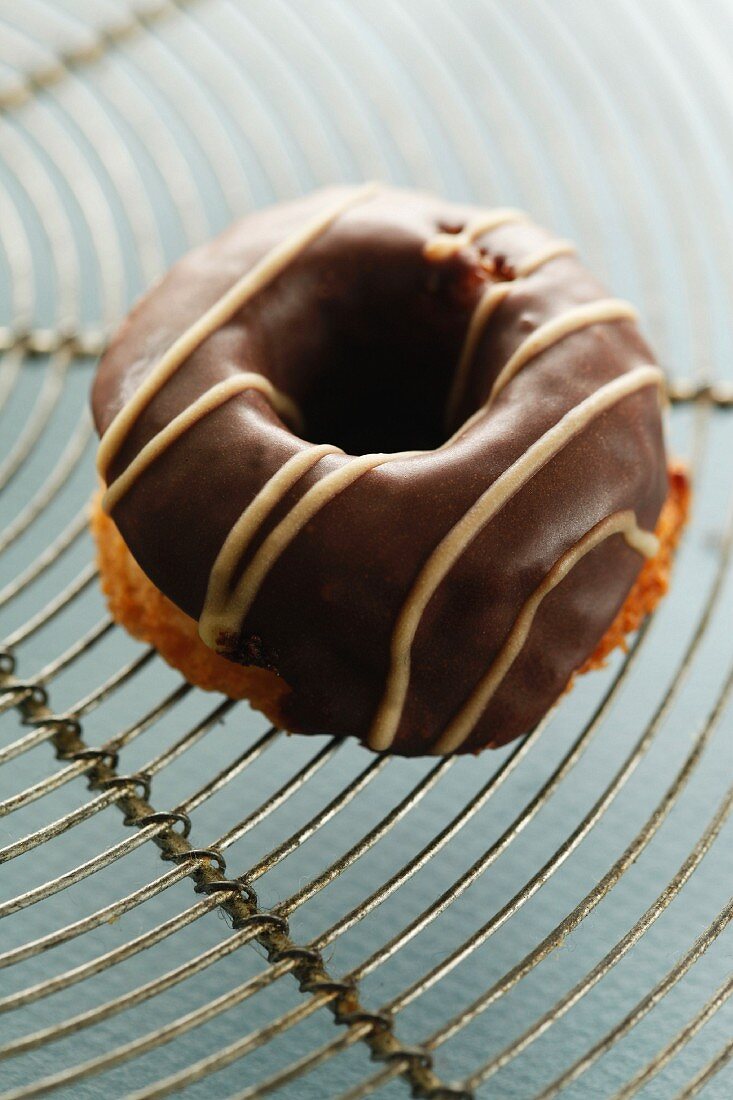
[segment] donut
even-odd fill
[[[374,751],[405,755],[474,753],[528,733],[579,673],[602,663],[653,608],[667,587],[672,554],[686,516],[690,491],[684,471],[668,464],[663,433],[663,377],[629,303],[610,296],[581,263],[574,249],[513,208],[479,209],[412,191],[369,185],[332,188],[252,213],[183,259],[133,308],[100,361],[91,393],[102,490],[91,516],[102,582],[112,615],[199,686],[249,700],[287,731],[355,737]]]

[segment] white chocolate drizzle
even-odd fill
[[[607,517],[589,531],[559,559],[523,605],[499,653],[470,695],[431,749],[432,754],[439,755],[455,752],[472,732],[524,647],[541,604],[548,595],[570,572],[583,557],[607,539],[617,534],[622,535],[630,547],[646,558],[654,557],[659,548],[658,540],[654,534],[639,527],[633,510],[626,510]]]
[[[490,392],[489,399],[484,408],[488,407],[511,380],[533,359],[566,337],[582,329],[596,324],[622,320],[638,320],[638,313],[630,303],[617,299],[600,299],[569,309],[559,316],[541,325],[518,346],[496,378]]]
[[[190,355],[219,328],[228,322],[244,305],[288,266],[296,256],[328,229],[339,216],[355,205],[373,196],[379,187],[376,183],[369,183],[354,190],[324,211],[310,219],[296,232],[275,246],[210,307],[198,320],[179,336],[156,364],[129,400],[119,411],[107,428],[98,448],[97,469],[104,480],[111,463],[141,412]]]
[[[501,226],[526,220],[526,213],[513,208],[496,208],[477,218],[458,233],[439,232],[425,244],[423,253],[427,259],[437,261],[447,259],[473,243],[483,235]]]
[[[546,264],[557,258],[576,254],[576,248],[572,242],[564,239],[550,240],[546,245],[540,248],[523,260],[514,265],[515,274],[517,278],[525,278],[534,273]]]
[[[446,424],[450,425],[454,421],[459,403],[463,395],[469,372],[477,347],[488,321],[499,305],[507,297],[513,285],[511,281],[492,284],[479,300],[472,314],[457,367],[454,376],[446,409]]]
[[[237,520],[227,536],[216,558],[210,574],[204,606],[199,622],[199,634],[203,641],[212,648],[217,649],[217,640],[221,630],[220,621],[225,618],[230,598],[231,581],[243,554],[255,534],[270,512],[305,473],[326,455],[343,453],[339,447],[323,444],[308,448],[291,456],[263,486]]]
[[[230,533],[215,563],[199,625],[199,634],[208,645],[215,647],[217,639],[223,636],[236,637],[264,579],[284,551],[306,524],[327,504],[365,473],[387,463],[407,459],[426,452],[420,451],[367,454],[353,458],[315,483],[265,538],[240,578],[235,588],[231,590],[231,578],[249,541],[265,515],[286,490],[270,491],[278,478],[294,460],[290,460],[261,491]],[[267,492],[268,507],[258,511],[252,507]],[[338,453],[336,448],[320,447],[319,459],[326,453]],[[288,489],[295,479],[286,479],[285,484]],[[297,457],[305,458],[309,452]]]
[[[119,477],[113,481],[103,496],[102,507],[108,514],[114,508],[146,469],[155,461],[178,439],[208,414],[235,396],[249,390],[257,390],[265,395],[277,412],[292,423],[298,425],[303,421],[296,405],[289,397],[278,390],[260,373],[244,372],[233,376],[213,386],[158,432],[140,451]]]
[[[480,531],[527,482],[536,473],[585,428],[590,422],[624,398],[648,386],[661,386],[665,377],[658,368],[644,364],[608,382],[567,412],[556,424],[541,436],[489,486],[441,540],[423,565],[396,622],[390,647],[390,668],[383,697],[376,712],[368,738],[368,745],[379,752],[388,749],[394,740],[401,718],[409,685],[412,645],[426,607],[440,584]]]
[[[515,279],[491,284],[479,300],[470,319],[457,367],[454,376],[446,408],[446,426],[454,422],[458,406],[464,392],[469,372],[478,344],[489,321],[498,306],[517,284],[536,272],[546,264],[557,258],[575,253],[575,249],[571,241],[560,239],[550,242],[514,265]]]

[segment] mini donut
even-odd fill
[[[570,243],[555,239],[518,210],[460,206],[421,193],[370,185],[329,189],[251,214],[213,241],[185,256],[133,309],[100,362],[92,393],[103,493],[92,511],[102,582],[113,615],[195,683],[251,702],[289,731],[355,736],[371,749],[406,755],[464,753],[502,745],[532,728],[579,672],[597,665],[638,626],[666,589],[672,552],[685,519],[689,492],[684,472],[667,468],[660,396],[664,378],[639,330],[634,307],[609,295],[584,268]]]

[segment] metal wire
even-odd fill
[[[3,1097],[39,1096],[133,1064],[166,1046],[183,1052],[157,1079],[136,1076],[133,1097],[166,1097],[218,1072],[240,1100],[298,1084],[309,1073],[334,1094],[346,1085],[330,1067],[352,1065],[346,1098],[366,1097],[400,1075],[416,1097],[484,1096],[484,1083],[512,1068],[641,946],[712,860],[720,860],[733,791],[723,792],[707,825],[682,831],[683,859],[639,918],[563,992],[548,982],[543,1009],[478,1064],[463,1040],[491,1008],[547,973],[543,964],[596,911],[613,911],[629,872],[691,797],[708,817],[697,786],[713,755],[729,771],[717,725],[726,721],[732,674],[715,682],[694,739],[681,748],[667,788],[649,792],[654,808],[578,902],[570,893],[553,928],[521,947],[518,961],[472,996],[455,995],[455,980],[489,940],[519,927],[537,896],[570,881],[563,869],[591,859],[591,847],[670,726],[716,632],[729,584],[733,535],[716,528],[704,598],[690,605],[689,638],[642,726],[636,726],[591,807],[568,822],[551,849],[477,928],[465,904],[533,832],[608,739],[625,694],[662,644],[654,623],[644,627],[556,763],[544,765],[545,730],[563,720],[562,705],[435,825],[430,807],[455,798],[461,765],[441,760],[401,785],[399,765],[381,756],[348,771],[350,749],[334,739],[305,751],[289,769],[285,738],[267,729],[228,757],[200,756],[220,721],[241,721],[242,708],[225,701],[202,710],[188,685],[150,686],[159,662],[151,651],[131,652],[95,600],[96,574],[86,533],[91,427],[84,406],[89,367],[131,298],[181,252],[245,207],[336,178],[381,176],[479,197],[517,188],[544,221],[559,215],[614,281],[627,277],[672,366],[668,398],[686,424],[699,493],[715,493],[715,464],[731,461],[719,423],[733,409],[733,387],[713,369],[733,347],[729,316],[733,233],[720,157],[733,149],[725,126],[711,143],[686,75],[672,85],[670,45],[622,0],[611,5],[636,28],[696,160],[685,161],[655,95],[630,101],[619,54],[609,59],[610,93],[589,60],[588,9],[553,20],[540,0],[508,10],[492,3],[333,5],[317,0],[311,13],[285,0],[244,6],[213,0],[126,6],[108,26],[81,1],[68,5],[60,50],[49,0],[31,0],[12,16],[13,56],[0,56],[14,76],[0,91],[2,157],[0,243],[11,279],[12,309],[0,325],[0,408],[13,438],[0,459],[0,487],[14,509],[0,534],[0,549],[12,565],[0,596],[9,623],[0,653],[0,710],[27,727],[0,748],[0,764],[23,769],[0,803],[0,814],[22,826],[0,849],[0,863],[38,870],[44,852],[54,855],[41,882],[34,871],[0,907],[0,917],[41,913],[30,935],[0,953],[0,967],[18,974],[17,987],[0,997],[0,1015],[20,1012],[160,954],[163,968],[88,1006],[36,1018],[0,1046],[0,1061],[22,1067]],[[534,1074],[533,1095],[549,1100],[604,1064],[601,1060],[690,978],[731,925],[729,901],[628,1011],[617,1008],[584,1053],[567,1047],[553,1070]],[[649,1048],[616,1097],[631,1097],[664,1071],[681,1098],[715,1087],[733,1052],[717,1022],[733,988],[727,977],[658,1049]],[[155,905],[149,928],[111,947],[93,938],[112,921]],[[674,4],[691,56],[715,56],[705,18]],[[572,137],[553,120],[570,109],[559,73],[587,92],[586,112]],[[191,929],[213,910],[225,913],[233,927],[210,946],[192,947]],[[94,886],[141,862],[145,880],[109,899]],[[678,1055],[704,1035],[718,1035],[689,1080]],[[194,1033],[238,1010],[236,1031],[197,1047]],[[615,144],[608,183],[591,166],[599,133]],[[261,1008],[289,974],[301,996],[292,1007]],[[656,163],[627,123],[637,109],[655,132]],[[446,940],[415,968],[402,960],[436,928]],[[71,944],[88,945],[89,955],[39,972],[33,960],[56,960]],[[225,1071],[244,1057],[260,1069],[244,1091]],[[251,977],[239,973],[245,944],[257,945],[267,958]],[[78,1041],[114,1020],[113,1040],[87,1053]],[[66,892],[86,901],[75,920],[53,923]],[[162,1022],[144,1012],[176,990],[175,1016]],[[352,1050],[363,1043],[382,1070],[353,1070]],[[279,779],[255,798],[246,778],[270,769]],[[529,95],[524,66],[507,62],[531,57],[543,96]],[[160,875],[144,862],[152,841],[172,867]],[[686,280],[674,286],[666,276],[672,255],[684,256]],[[177,913],[174,907],[186,877],[201,898]],[[304,1029],[314,1038],[293,1057],[281,1043]],[[325,1007],[339,1029],[326,1042],[315,1025]],[[381,1006],[373,993],[374,974],[397,985]],[[485,821],[502,822],[463,865],[461,845],[474,852]],[[553,134],[549,188],[539,132]],[[224,966],[235,985],[222,991],[206,982]],[[458,864],[433,883],[430,872],[446,856]],[[272,908],[261,901],[272,880],[283,883]],[[108,812],[114,805],[130,832],[116,833]],[[375,925],[396,898],[406,911]],[[459,1059],[461,1081],[450,1085],[445,1067]],[[302,852],[328,853],[298,872]],[[492,817],[510,795],[519,800],[509,815]],[[419,844],[401,848],[411,829],[421,829]],[[55,856],[66,844],[75,857],[61,865]],[[357,881],[340,906],[341,883]]]

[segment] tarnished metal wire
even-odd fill
[[[699,1071],[687,1085],[678,1094],[675,1100],[686,1100],[699,1094],[702,1089],[719,1073],[723,1070],[733,1057],[733,1039],[730,1039],[718,1052],[710,1062]]]

